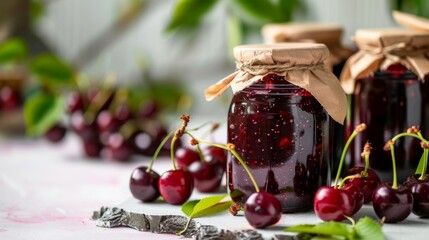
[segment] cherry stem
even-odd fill
[[[352,218],[348,216],[344,215],[343,215],[345,218],[351,222],[352,226],[355,226],[356,224],[355,220]]]
[[[186,231],[189,227],[189,225],[192,219],[192,217],[190,217],[187,222],[184,228],[184,229],[179,232],[176,233],[176,235],[182,235],[185,231],[186,233]]]
[[[350,179],[359,178],[360,176],[360,174],[354,174],[356,175],[351,175],[347,176],[344,178],[342,180],[339,186],[337,187],[335,184],[334,188],[342,189],[346,181]]]
[[[206,162],[205,158],[199,145],[196,145],[196,149],[198,154],[200,158],[200,161],[204,163]],[[190,139],[195,139],[195,138],[192,134],[187,131],[185,131],[185,134],[189,136],[190,137],[192,138]]]
[[[416,138],[422,141],[426,142],[426,140],[422,137],[420,133],[415,134],[411,133],[401,133],[395,136],[395,137],[390,140],[394,143],[395,143],[395,141],[402,137],[403,137],[407,136]]]
[[[369,158],[370,154],[369,153],[365,153],[367,154],[364,154],[364,162],[365,160],[364,172],[363,170],[361,174],[363,177],[367,177],[368,175],[367,170],[368,172],[369,166]]]
[[[173,168],[173,170],[177,170],[177,168],[174,157],[174,146],[177,139],[176,134],[172,139],[170,146],[170,157],[172,162]]]
[[[255,191],[258,192],[260,191],[259,187],[256,182],[256,181],[253,176],[253,175],[247,165],[241,157],[236,151],[233,147],[227,146],[222,145],[199,139],[196,139],[194,138],[197,142],[201,142],[209,145],[230,151],[234,156],[240,163],[241,164],[248,175],[251,181],[255,188]]]
[[[396,163],[394,150],[394,146],[393,142],[390,146],[392,161],[393,180],[392,189],[398,189],[397,180]]]
[[[171,132],[166,136],[164,138],[161,142],[157,149],[156,150],[153,156],[152,157],[151,162],[149,166],[146,171],[148,173],[150,172],[155,160],[159,154],[162,148],[168,140],[175,132],[176,131],[173,131]]]
[[[351,135],[347,141],[342,152],[342,153],[339,164],[337,171],[336,177],[334,182],[334,186],[337,186],[338,182],[340,177],[341,171],[346,154],[347,150],[348,150],[349,146],[353,140],[359,132],[355,129],[352,133]]]
[[[419,180],[424,180],[425,178],[425,174],[427,169],[428,159],[429,150],[428,149],[424,149],[423,155],[424,159],[423,160],[424,162],[422,172],[420,178],[419,176]]]

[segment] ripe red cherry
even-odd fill
[[[196,189],[200,192],[208,193],[213,192],[219,189],[223,176],[224,171],[223,167],[220,162],[215,159],[204,162],[200,161],[196,161],[191,164],[188,169],[192,174],[194,178],[194,182]]]
[[[273,195],[266,192],[261,191],[251,194],[245,203],[245,208],[244,212],[246,220],[248,221],[250,225],[256,228],[264,228],[272,225],[276,223],[280,220],[282,214],[282,210],[280,201]]]
[[[405,187],[411,190],[413,197],[413,205],[412,212],[416,215],[420,217],[429,217],[429,183],[426,182],[426,179],[422,180],[420,180],[416,177],[409,177],[414,180],[407,180],[407,185],[405,185]]]
[[[226,169],[227,163],[227,151],[221,148],[216,147],[212,146],[208,146],[207,148],[203,149],[203,152],[204,156],[209,156],[213,159],[217,159],[222,165],[224,168],[225,169]]]
[[[318,189],[315,195],[314,200],[314,210],[317,216],[321,219],[325,221],[340,221],[346,218],[343,216],[352,216],[355,208],[355,203],[354,196],[348,191],[341,189],[331,187],[327,186],[323,186]]]
[[[51,142],[56,143],[61,141],[64,137],[66,133],[66,129],[63,125],[59,124],[56,124],[48,130],[44,135],[45,139],[49,140]]]
[[[130,190],[133,196],[138,199],[144,202],[151,202],[157,199],[160,195],[158,187],[158,182],[160,178],[159,174],[152,170],[148,171],[146,166],[142,166],[133,170],[130,180]]]
[[[100,157],[100,153],[102,149],[103,145],[101,143],[98,138],[92,138],[94,139],[88,138],[90,139],[82,139],[83,149],[87,157],[95,158]]]
[[[141,154],[147,156],[151,156],[155,153],[156,149],[158,146],[151,135],[142,130],[137,130],[137,131],[133,133],[131,137],[129,139],[130,144],[133,148],[136,153]]]
[[[188,200],[191,195],[193,191],[194,185],[193,177],[191,173],[185,169],[178,169],[176,170],[170,170],[163,173],[160,178],[158,183],[158,187],[161,195],[164,199],[167,202],[174,205],[178,205],[182,204]]]
[[[353,214],[357,213],[361,208],[363,206],[364,200],[364,195],[363,193],[355,184],[351,183],[346,183],[342,189],[343,189],[351,193],[354,198],[355,202],[355,206],[353,212]]]
[[[18,108],[18,105],[19,107],[21,101],[21,97],[18,91],[9,86],[5,85],[7,86],[3,86],[0,90],[0,109],[5,110],[12,110]]]
[[[371,169],[367,169],[367,176],[362,176],[359,178],[354,178],[347,181],[347,185],[352,184],[359,188],[362,193],[363,193],[364,197],[364,203],[368,203],[372,200],[372,196],[375,189],[379,184],[380,183],[380,179],[376,173]],[[364,171],[364,167],[354,167],[350,169],[347,172],[346,176],[354,175],[356,174],[360,174]]]
[[[113,115],[110,111],[106,110],[102,110],[98,115],[96,121],[96,125],[97,129],[100,133],[105,132],[112,132],[117,130],[119,126],[119,122],[118,121]]]
[[[175,155],[175,159],[177,167],[181,168],[185,167],[189,167],[192,163],[201,161],[200,160],[200,157],[198,153],[195,151],[189,148],[185,147],[180,147],[176,149]]]
[[[408,188],[399,185],[397,189],[393,189],[390,184],[386,183],[381,183],[375,190],[372,198],[374,210],[378,217],[381,218],[385,217],[385,223],[391,223],[400,222],[409,216],[412,210],[413,202],[413,196],[411,192]]]
[[[70,123],[72,130],[78,134],[83,140],[86,140],[98,138],[98,133],[96,130],[95,124],[92,122],[87,122],[84,115],[82,111],[77,111],[71,114]]]

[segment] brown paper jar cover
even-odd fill
[[[383,70],[395,63],[401,63],[420,78],[423,81],[426,74],[429,74],[429,32],[420,32],[402,29],[364,29],[356,31],[355,37],[355,41],[360,50],[355,54],[349,58],[340,77],[342,85],[346,93],[352,93],[355,85],[356,80],[371,74],[380,69]]]
[[[258,81],[268,74],[273,73],[285,77],[285,80],[310,92],[325,109],[332,118],[339,123],[343,123],[345,118],[347,105],[345,94],[337,78],[329,71],[324,68],[324,62],[329,56],[329,52],[326,46],[322,44],[310,43],[284,43],[278,44],[245,45],[234,47],[234,56],[236,60],[237,71],[221,80],[217,83],[207,88],[205,92],[206,99],[209,101],[220,95],[231,86],[233,93],[240,91],[253,83]]]
[[[312,42],[325,44],[328,48],[331,54],[328,60],[328,64],[335,65],[345,60],[353,54],[352,50],[342,45],[341,41],[343,30],[340,25],[332,24],[308,23],[293,23],[289,24],[267,24],[262,29],[262,35],[266,43],[296,42]]]
[[[422,18],[414,15],[401,12],[397,11],[393,11],[393,14],[392,14],[394,18],[397,23],[410,29],[418,31],[429,32],[429,19]]]

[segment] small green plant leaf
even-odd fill
[[[422,172],[424,168],[425,160],[424,162],[424,157],[425,153],[423,153],[419,161],[418,165],[416,169],[415,174],[418,175],[422,174]]]
[[[64,110],[64,102],[62,97],[48,93],[38,92],[29,97],[26,101],[24,105],[24,114],[26,125],[27,133],[32,136],[36,136],[40,135],[44,133],[56,123],[58,122],[62,115]]]
[[[306,233],[322,235],[335,236],[339,236],[352,240],[354,239],[355,232],[352,226],[348,224],[338,222],[331,221],[327,222],[323,222],[315,225],[310,225],[306,224],[293,226],[288,228],[284,229],[285,232],[293,232]]]
[[[201,201],[199,200],[192,200],[190,201],[189,201],[183,204],[181,208],[182,212],[189,217],[190,217],[196,204]]]
[[[27,57],[28,51],[26,43],[21,39],[17,38],[13,38],[6,41],[0,44],[0,63],[5,64],[11,63],[15,63]]]
[[[219,213],[225,211],[230,208],[231,204],[233,204],[233,201],[229,200],[230,201],[220,202],[208,208],[203,209],[192,216],[194,218],[205,216],[207,216]]]
[[[359,220],[356,224],[354,228],[359,239],[363,240],[367,239],[376,240],[383,240],[385,239],[381,228],[381,225],[372,219],[368,217],[364,217]]]
[[[49,54],[44,54],[39,56],[32,60],[30,64],[30,68],[31,72],[37,76],[45,86],[51,87],[53,88],[60,85],[67,85],[72,83],[73,73],[72,68],[56,56]]]
[[[194,27],[200,23],[205,14],[209,12],[217,2],[217,0],[177,0],[172,15],[172,17],[165,30],[167,33],[180,28]]]
[[[195,205],[191,214],[190,217],[193,217],[203,211],[215,205],[224,199],[227,195],[228,194],[223,194],[225,195],[219,195],[207,197],[202,199]]]

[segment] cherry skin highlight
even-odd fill
[[[272,225],[276,223],[280,220],[282,214],[282,210],[280,201],[273,195],[266,192],[261,191],[251,194],[245,203],[245,208],[244,212],[246,220],[248,221],[250,225],[256,228],[265,228]]]
[[[189,167],[192,163],[200,161],[200,157],[198,153],[195,151],[189,148],[185,147],[178,147],[180,148],[176,148],[175,155],[175,160],[177,167],[181,168],[185,167]]]
[[[364,195],[362,191],[354,184],[348,184],[346,183],[342,189],[351,193],[354,198],[355,202],[355,206],[353,211],[353,215],[359,211],[363,205],[364,201]]]

